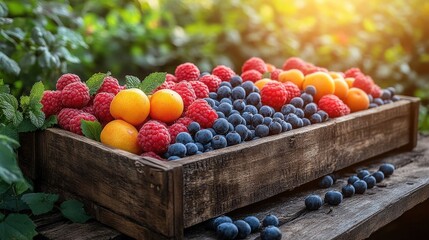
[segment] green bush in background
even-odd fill
[[[0,37],[0,48],[21,66],[22,56],[34,45],[37,58],[30,64],[38,74],[32,73],[33,78],[18,77],[24,86],[39,79],[54,82],[61,72],[69,71],[79,74],[84,80],[96,72],[110,71],[121,80],[127,74],[143,77],[154,71],[167,71],[171,73],[178,64],[189,61],[195,63],[204,71],[210,71],[215,65],[224,64],[231,66],[239,73],[241,65],[248,57],[258,56],[280,68],[285,59],[291,56],[299,56],[305,60],[330,69],[340,71],[356,66],[374,78],[381,87],[394,86],[402,94],[419,96],[422,100],[420,129],[429,130],[429,119],[427,113],[429,102],[429,30],[426,26],[426,18],[429,14],[429,2],[422,0],[376,0],[372,1],[362,0],[347,1],[327,0],[204,0],[147,0],[127,1],[123,0],[99,1],[94,0],[84,1],[75,0],[65,1],[7,1],[9,16],[13,21],[12,26],[21,28],[30,40],[34,25],[60,38],[66,33],[60,30],[66,28],[69,35],[59,48],[69,50],[68,54],[58,55],[59,61],[52,60],[50,66],[43,62],[43,52],[36,40],[28,46],[5,52],[3,45],[9,44],[3,33]],[[33,25],[18,24],[22,15]],[[56,48],[49,45],[49,53],[55,56]],[[58,7],[58,11],[46,10],[54,6]],[[2,74],[3,79],[15,79],[7,75]],[[20,76],[27,72],[22,70]],[[21,11],[27,14],[17,14]]]

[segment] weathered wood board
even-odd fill
[[[416,144],[418,100],[414,98],[405,98],[397,102],[314,125],[284,133],[172,162],[165,162],[139,156],[110,148],[102,144],[60,129],[52,128],[28,137],[29,144],[22,148],[20,161],[28,176],[32,178],[40,189],[52,190],[67,195],[74,195],[83,199],[89,209],[99,221],[131,236],[140,239],[183,238],[183,229],[224,213],[246,206],[299,186],[327,174],[388,151],[402,147],[413,148]]]

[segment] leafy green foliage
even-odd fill
[[[24,179],[21,171],[18,165],[16,158],[16,154],[13,148],[17,148],[20,144],[18,142],[4,135],[0,135],[0,180],[1,180],[9,184],[16,182],[23,181]]]
[[[0,213],[0,239],[6,239],[23,240],[34,239],[32,238],[38,234],[35,230],[36,226],[33,222],[28,215],[22,214],[14,214],[4,215]]]
[[[100,136],[102,129],[102,125],[97,121],[90,121],[82,120],[81,123],[81,127],[83,135],[93,140],[100,142]]]
[[[139,87],[141,83],[140,79],[137,77],[129,75],[127,75],[125,76],[126,82],[126,87],[127,89],[134,88],[139,88]]]
[[[78,201],[74,200],[68,200],[64,202],[63,202],[60,207],[62,213],[65,217],[74,222],[80,223],[84,223],[90,219],[91,217],[86,214],[82,203]]]
[[[26,194],[25,194],[21,197],[22,201],[26,203],[29,207],[34,215],[38,215],[46,213],[52,210],[56,201],[58,201],[59,196],[57,194],[35,193],[28,193]]]
[[[153,91],[163,83],[165,82],[166,78],[166,72],[154,72],[156,73],[152,73],[146,77],[145,78],[141,83],[138,88],[148,95],[152,93],[152,91]]]
[[[95,94],[97,91],[101,86],[105,77],[110,75],[110,73],[95,73],[97,74],[93,74],[86,82],[87,87],[88,86],[91,95]]]

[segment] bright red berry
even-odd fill
[[[288,93],[285,88],[283,84],[279,82],[274,81],[266,84],[265,85],[261,90],[260,95],[261,93],[261,100],[262,104],[270,106],[277,110],[280,110],[283,105],[285,104],[288,99]]]
[[[176,136],[181,132],[188,132],[187,127],[184,125],[180,123],[175,123],[168,127],[169,134],[170,132],[171,142],[169,143],[175,143]]]
[[[43,104],[42,110],[44,113],[46,118],[50,117],[49,116],[58,114],[62,107],[61,100],[61,91],[55,91],[46,90],[43,94],[41,101],[42,106]]]
[[[329,94],[324,96],[320,99],[318,103],[319,109],[324,111],[328,114],[330,118],[333,118],[342,116],[346,115],[350,113],[350,109],[341,99],[336,96],[332,94]]]
[[[279,74],[283,72],[283,70],[281,69],[275,69],[275,70],[271,72],[271,74],[270,78],[273,80],[278,80],[278,78]]]
[[[66,86],[71,83],[77,82],[81,82],[81,79],[77,75],[69,73],[65,74],[64,74],[57,80],[56,87],[57,90],[63,90],[65,86]]]
[[[175,70],[175,75],[177,79],[177,81],[194,81],[198,80],[200,73],[200,72],[197,66],[192,63],[188,63],[190,62],[179,65]]]
[[[355,80],[353,82],[353,87],[359,88],[364,91],[368,94],[372,94],[371,93],[373,89],[374,83],[371,78],[368,77],[363,74],[359,74],[355,76]]]
[[[102,84],[98,90],[97,93],[105,92],[114,94],[115,96],[121,89],[121,88],[117,79],[113,77],[109,76],[108,76],[106,77],[105,77]]]
[[[211,108],[211,107],[206,101],[202,99],[198,99],[191,104],[186,112],[186,116],[188,117],[194,121],[198,122],[202,128],[210,128],[218,117],[218,116],[215,110]]]
[[[374,84],[371,91],[371,95],[375,98],[379,98],[380,97],[382,93],[382,89],[376,84]]]
[[[251,59],[246,60],[242,67],[242,73],[243,73],[250,70],[255,70],[261,73],[262,74],[268,71],[266,63],[261,58],[255,57],[249,58]]]
[[[171,141],[171,138],[167,128],[163,125],[156,121],[150,120],[143,125],[140,130],[137,138],[139,144],[142,148],[144,152],[153,152],[157,154],[162,154],[166,152],[169,145]]]
[[[202,82],[207,86],[210,92],[216,92],[219,87],[219,86],[222,81],[218,76],[214,75],[205,75],[201,77],[200,80]]]
[[[256,70],[249,70],[247,71],[246,71],[241,74],[241,78],[243,79],[243,82],[248,81],[256,82],[257,81],[261,79],[262,79],[262,73]]]
[[[166,73],[166,81],[170,81],[178,83],[176,82],[178,82],[177,78],[173,75],[168,73],[167,75]]]
[[[82,120],[91,121],[97,121],[97,119],[94,115],[87,113],[82,112],[70,119],[69,124],[70,131],[79,135],[83,135],[82,133],[81,124]]]
[[[172,89],[175,85],[176,83],[172,81],[167,80],[163,82],[160,86],[156,88],[153,92],[154,93],[159,90],[164,89]]]
[[[184,109],[185,109],[195,101],[196,97],[195,91],[193,89],[191,85],[187,82],[183,81],[176,84],[172,89],[173,90],[177,92],[182,98],[184,105]]]
[[[298,86],[291,82],[284,82],[286,83],[282,83],[286,90],[288,94],[288,99],[287,97],[286,103],[288,103],[290,102],[292,98],[296,97],[300,97],[301,96],[301,92]]]
[[[114,120],[113,116],[110,113],[110,104],[115,96],[114,94],[106,92],[101,92],[96,95],[93,102],[93,107],[95,116],[97,117],[100,122],[104,125],[113,120]]]
[[[75,83],[68,84],[62,91],[61,98],[62,104],[64,107],[73,108],[82,108],[87,105],[90,100],[90,96],[88,87],[82,82],[73,82]]]
[[[307,63],[301,59],[296,57],[289,57],[284,63],[282,67],[283,70],[286,70],[297,69],[302,71],[307,65]]]
[[[234,71],[230,68],[224,65],[217,65],[212,71],[212,75],[218,76],[221,81],[229,81],[232,77],[236,75]]]
[[[160,157],[160,156],[153,152],[145,152],[143,153],[139,156],[145,157],[149,157],[154,158],[158,160],[161,160],[166,161]]]
[[[205,98],[209,97],[209,91],[208,87],[202,82],[200,81],[191,81],[189,82],[194,90],[195,93],[197,98]]]
[[[58,114],[58,123],[60,127],[66,130],[70,130],[70,126],[69,123],[71,119],[81,113],[82,113],[82,111],[77,109],[69,108],[63,108]]]
[[[175,123],[179,123],[185,125],[183,126],[188,127],[191,122],[193,122],[193,120],[191,118],[187,117],[183,117],[179,118],[179,119],[175,121]]]

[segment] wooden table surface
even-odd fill
[[[319,189],[315,180],[292,191],[283,193],[258,203],[246,207],[227,214],[235,220],[241,219],[246,216],[253,215],[261,219],[268,214],[274,214],[279,217],[283,239],[366,239],[377,230],[395,220],[409,210],[424,202],[429,202],[429,136],[420,136],[417,147],[412,151],[395,151],[358,164],[336,173],[340,177],[330,189]],[[393,175],[361,195],[355,195],[351,198],[347,198],[338,206],[331,207],[325,204],[320,210],[310,212],[304,209],[304,198],[310,194],[319,194],[322,198],[327,190],[334,189],[341,191],[341,187],[346,183],[348,176],[363,168],[373,171],[383,162],[393,163],[397,168]],[[36,218],[37,229],[39,233],[38,239],[131,239],[126,236],[95,221],[84,224],[71,223],[63,218],[57,213]],[[185,230],[185,239],[216,239],[214,232],[207,231],[203,223]],[[259,239],[259,232],[251,235],[247,239]]]

